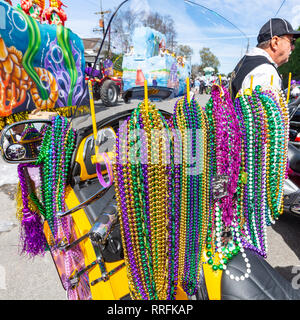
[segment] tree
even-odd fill
[[[215,73],[218,73],[218,68],[220,65],[220,63],[217,57],[211,52],[209,48],[204,47],[199,51],[201,63],[200,66],[201,70],[202,70],[207,67],[211,67],[215,69]]]
[[[299,80],[300,80],[300,39],[298,39],[295,44],[295,48],[291,54],[287,63],[279,67],[279,72],[282,73],[284,86],[287,87],[289,74],[291,71],[292,77],[292,79]],[[300,31],[300,27],[299,26],[298,31]]]
[[[122,47],[121,50],[128,53],[132,44],[132,37],[135,27],[142,26],[149,27],[158,31],[162,33],[166,38],[166,47],[173,51],[176,45],[176,40],[177,34],[175,28],[174,22],[170,15],[162,15],[158,13],[153,13],[147,14],[143,11],[135,12],[131,10],[120,10],[115,17],[111,26],[111,30],[113,35],[112,41]],[[110,10],[110,14],[104,17],[106,26],[114,10]]]
[[[143,21],[143,25],[146,27],[149,27],[154,29],[162,33],[166,38],[166,47],[171,49],[173,52],[176,42],[176,38],[177,34],[175,29],[174,22],[170,15],[162,15],[156,12],[157,13],[152,13],[147,16]]]
[[[142,12],[136,13],[129,10],[124,11],[120,10],[117,14],[113,21],[111,26],[111,30],[114,30],[112,42],[113,41],[118,44],[122,52],[129,52],[132,41],[132,35],[135,29],[138,25],[140,20],[144,13]],[[111,14],[107,16],[107,20],[111,19],[110,18]],[[115,10],[111,10],[112,13]]]
[[[176,49],[176,54],[179,56],[185,56],[188,61],[192,56],[193,54],[193,50],[190,46],[186,45],[178,45]]]

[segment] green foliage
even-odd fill
[[[190,46],[186,45],[178,45],[176,49],[176,52],[177,56],[185,56],[187,60],[189,60],[193,54],[193,50]]]
[[[215,69],[215,73],[218,73],[218,68],[220,65],[220,63],[217,57],[211,52],[209,48],[204,47],[199,51],[201,62],[200,69],[202,70],[207,67],[211,67]]]
[[[300,38],[296,41],[295,48],[289,57],[289,61],[285,64],[279,67],[279,72],[282,73],[284,86],[287,87],[289,74],[291,71],[292,77],[292,79],[299,80],[300,80]],[[300,27],[298,29],[300,32]]]

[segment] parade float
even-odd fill
[[[124,55],[122,64],[123,74],[124,92],[123,97],[131,97],[133,92],[139,92],[143,93],[144,80],[146,80],[150,87],[156,88],[168,95],[174,97],[182,95],[186,92],[186,78],[190,75],[191,69],[190,64],[186,62],[184,57],[175,55],[166,48],[166,40],[164,35],[154,29],[147,27],[136,27],[132,36],[132,44],[130,52]]]
[[[32,110],[54,111],[64,115],[71,115],[83,94],[85,81],[84,74],[84,52],[82,40],[69,29],[63,26],[67,18],[63,10],[61,1],[50,1],[50,7],[46,9],[44,0],[22,0],[20,4],[15,7],[4,1],[0,1],[0,73],[1,77],[0,88],[1,92],[0,105],[0,128],[7,124],[26,118]],[[80,108],[84,109],[87,101],[82,99]]]
[[[49,120],[26,120],[7,126],[1,135],[1,148],[4,161],[18,164],[19,183],[17,198],[17,216],[20,222],[20,253],[30,258],[50,253],[68,298],[74,300],[122,300],[269,299],[299,299],[299,293],[265,261],[268,250],[267,227],[275,223],[283,212],[283,188],[287,170],[289,117],[285,95],[271,86],[251,88],[239,91],[233,102],[221,81],[214,83],[208,103],[202,106],[190,96],[189,78],[185,78],[186,95],[174,99],[171,112],[159,109],[150,99],[147,79],[143,83],[144,99],[135,108],[104,117],[96,123],[91,81],[89,85],[91,124],[75,130],[67,117],[58,115]]]

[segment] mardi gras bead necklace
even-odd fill
[[[208,117],[209,125],[209,137],[211,174],[210,181],[211,185],[210,202],[210,217],[206,248],[207,263],[212,266],[212,270],[226,270],[226,274],[237,281],[245,279],[251,271],[247,258],[241,243],[241,233],[240,214],[236,200],[236,194],[240,177],[241,155],[242,142],[241,137],[241,130],[237,116],[230,98],[229,94],[225,88],[215,85],[212,89],[212,96],[205,109]],[[228,271],[226,266],[228,262],[236,254],[241,251],[247,267],[247,271],[243,276],[239,277],[233,275]]]
[[[288,140],[288,131],[289,123],[286,102],[283,96],[282,92],[277,92],[264,88],[264,93],[267,107],[269,105],[267,112],[269,112],[268,124],[270,145],[270,175],[267,179],[270,190],[273,190],[276,195],[276,199],[268,199],[272,214],[276,220],[282,211],[283,201],[282,202],[283,194],[283,185],[286,172]]]
[[[148,104],[148,110],[142,102],[134,111],[131,116],[124,125],[120,127],[117,135],[116,154],[116,160],[113,167],[115,179],[116,197],[118,205],[121,223],[121,232],[129,281],[130,292],[133,299],[174,299],[177,287],[177,276],[176,265],[173,261],[176,242],[175,224],[171,219],[172,215],[169,210],[174,210],[176,196],[169,194],[173,185],[174,174],[170,177],[173,165],[167,162],[168,158],[174,159],[170,155],[172,149],[166,147],[171,144],[169,138],[165,143],[161,137],[163,129],[168,130],[167,122],[152,104]]]
[[[180,174],[181,188],[180,240],[179,253],[179,280],[183,289],[187,294],[192,296],[196,293],[199,281],[202,266],[201,259],[204,247],[206,237],[209,211],[208,183],[209,171],[207,152],[207,118],[203,110],[193,98],[189,104],[186,98],[178,100],[174,109],[174,119],[173,117],[174,128],[180,130],[182,146],[180,151],[182,155],[182,165]]]
[[[70,244],[71,238],[71,229],[72,217],[68,216],[59,219],[56,214],[59,211],[65,211],[65,205],[66,187],[68,172],[74,148],[76,136],[76,132],[72,129],[70,124],[66,118],[60,116],[52,117],[51,126],[48,127],[45,133],[39,156],[37,163],[42,166],[42,185],[41,192],[42,202],[44,206],[44,215],[51,230],[50,239],[46,239],[54,249],[63,241],[65,245]],[[65,275],[62,280],[67,291],[69,299],[77,299],[78,295],[72,286],[69,280],[74,270],[74,266],[81,258],[80,248],[77,246],[64,253],[64,261]]]
[[[70,126],[66,118],[58,116],[52,118],[52,125],[48,127],[45,133],[37,164],[42,164],[42,184],[41,193],[43,202],[45,209],[45,217],[53,234],[55,239],[60,225],[62,227],[67,238],[69,238],[68,226],[65,226],[67,220],[63,218],[58,220],[56,216],[56,212],[65,210],[65,188],[68,170],[74,147],[76,133]]]
[[[244,117],[244,121],[246,128],[245,145],[247,148],[246,152],[247,156],[246,159],[247,177],[247,181],[245,193],[245,199],[247,202],[246,209],[246,217],[248,229],[247,230],[250,235],[251,243],[255,247],[257,252],[264,255],[264,247],[266,235],[265,232],[266,229],[264,212],[262,210],[264,207],[264,200],[265,194],[264,183],[262,176],[261,169],[264,169],[264,159],[261,154],[261,150],[265,149],[264,141],[260,138],[265,138],[263,133],[260,137],[259,132],[264,130],[264,122],[261,122],[262,118],[257,116],[257,111],[250,95],[241,96],[241,105]]]
[[[242,240],[244,246],[253,250],[265,257],[267,253],[267,226],[274,222],[279,216],[282,209],[283,184],[286,172],[287,151],[287,134],[288,120],[285,102],[281,95],[270,89],[264,90],[258,86],[251,93],[249,90],[244,93],[240,92],[239,96],[235,101],[235,106],[241,122],[243,137],[243,147],[244,161],[242,168],[247,174],[247,180],[246,184],[240,184],[238,191],[239,208],[244,211],[246,222],[244,226],[245,236]]]

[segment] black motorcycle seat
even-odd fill
[[[224,300],[300,300],[300,290],[294,289],[289,281],[282,277],[280,273],[273,268],[265,259],[250,250],[244,250],[251,265],[251,272],[248,278],[242,281],[236,281],[223,272],[221,283],[221,299]],[[242,276],[246,271],[246,265],[241,253],[240,253],[232,259],[228,265],[227,269],[235,276]]]
[[[288,151],[289,167],[294,171],[298,173],[300,173],[300,150],[295,146],[289,143],[288,146]]]
[[[300,97],[297,98],[297,99],[290,103],[288,105],[289,108],[300,104]]]

